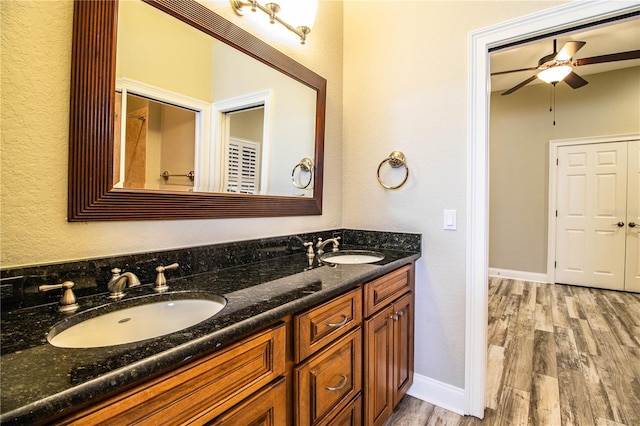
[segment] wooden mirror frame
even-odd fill
[[[276,196],[217,193],[197,193],[113,188],[113,147],[118,0],[76,0],[74,6],[73,42],[72,49],[69,152],[68,221],[102,221],[236,218],[317,215],[322,213],[324,137],[326,98],[326,80],[269,45],[238,27],[196,1],[142,0],[266,64],[317,91],[316,113],[314,189],[313,197]]]

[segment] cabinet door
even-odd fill
[[[395,408],[406,393],[413,381],[414,359],[414,293],[412,292],[397,300],[393,305],[393,341],[394,354],[393,365],[393,407]]]
[[[280,378],[279,380],[268,386],[218,418],[206,425],[215,426],[231,426],[235,425],[252,426],[281,426],[286,424],[287,420],[287,403],[286,378]]]
[[[247,397],[252,395],[286,372],[286,333],[284,324],[280,323],[272,328],[255,334],[225,349],[215,352],[133,388],[100,402],[58,421],[57,424],[73,424],[81,426],[96,425],[116,425],[131,424],[156,426],[163,424],[203,423],[221,414]]]
[[[369,319],[365,321],[365,379],[364,383],[365,405],[364,411],[365,425],[382,425],[391,414],[393,409],[393,374],[392,369],[393,355],[393,323],[391,317],[393,313],[392,307],[387,307]]]

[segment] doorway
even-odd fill
[[[488,50],[493,47],[517,41],[533,35],[541,35],[564,29],[571,25],[585,24],[604,18],[640,10],[637,5],[617,2],[573,3],[561,6],[470,33],[469,38],[469,76],[468,123],[469,127],[467,149],[468,166],[467,175],[467,256],[465,346],[465,413],[482,418],[484,411],[487,328],[487,306],[488,298],[486,281],[488,274],[488,193],[489,101],[490,91],[487,84],[490,80]]]

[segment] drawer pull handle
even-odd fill
[[[340,315],[344,318],[342,320],[336,323],[327,323],[325,324],[329,327],[339,327],[343,326],[347,323],[348,319],[348,318],[346,315],[342,314]]]
[[[338,391],[344,388],[346,385],[348,381],[348,377],[344,374],[340,374],[341,378],[342,376],[342,380],[341,382],[338,386],[334,387],[329,386],[325,386],[325,389],[329,391]]]

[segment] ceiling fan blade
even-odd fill
[[[526,71],[530,71],[537,70],[537,67],[534,67],[530,68],[514,69],[512,70],[502,71],[491,73],[491,76],[501,75],[511,73]]]
[[[574,72],[570,72],[564,79],[564,80],[568,85],[574,89],[576,89],[585,85],[589,83],[588,82]]]
[[[634,51],[629,51],[610,54],[585,58],[578,59],[573,62],[573,66],[579,66],[602,63],[608,62],[612,62],[625,60],[638,59],[640,58],[640,50],[632,50]]]
[[[538,77],[535,75],[508,90],[502,93],[501,95],[508,95],[523,87],[534,80]]]
[[[576,52],[582,48],[586,43],[582,41],[570,41],[565,44],[562,48],[556,55],[554,59],[559,62],[565,62],[570,60],[574,56]]]

